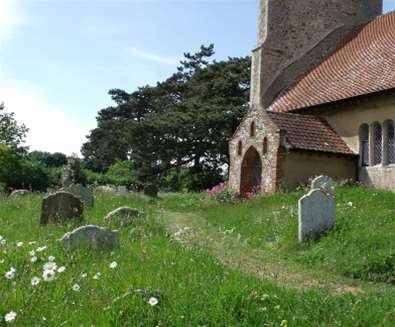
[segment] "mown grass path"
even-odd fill
[[[164,211],[161,214],[162,219],[170,233],[178,238],[181,242],[185,242],[191,246],[202,247],[220,260],[224,265],[241,270],[241,271],[257,278],[269,280],[276,282],[284,286],[296,289],[319,288],[325,289],[335,294],[354,293],[362,293],[366,291],[375,291],[383,289],[389,285],[378,283],[373,285],[359,280],[343,278],[339,281],[339,276],[333,276],[320,272],[319,277],[315,271],[309,271],[293,265],[292,266],[278,258],[274,258],[266,249],[257,250],[248,246],[248,240],[241,238],[239,234],[235,234],[232,230],[219,230],[197,214],[193,213],[187,213]]]

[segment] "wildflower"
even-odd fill
[[[85,278],[89,275],[86,273],[82,273],[81,276],[83,278]]]
[[[1,240],[0,238],[0,245],[5,246],[7,243],[6,239],[2,238]]]
[[[79,292],[80,290],[80,286],[78,284],[74,284],[72,287],[72,290],[76,292]]]
[[[35,250],[38,252],[42,252],[47,249],[47,246],[41,246],[43,247],[39,247]]]
[[[38,285],[40,281],[41,280],[37,277],[33,277],[31,280],[31,285],[34,286]]]
[[[57,271],[57,272],[62,273],[66,270],[66,267],[64,266],[62,266],[58,268]]]
[[[36,241],[31,241],[30,240],[29,245],[35,245],[36,243]]]
[[[36,262],[37,261],[37,257],[36,256],[32,256],[30,260],[32,263]]]
[[[5,274],[5,278],[10,280],[14,278],[15,276],[16,270],[13,268],[12,268],[7,272]]]
[[[29,255],[31,256],[35,256],[35,251],[33,250],[31,251],[29,251]]]
[[[93,279],[97,280],[100,279],[101,275],[101,274],[102,273],[98,272],[94,275]]]
[[[5,315],[4,320],[7,322],[13,322],[16,318],[17,314],[13,311],[11,311]]]
[[[17,247],[22,247],[24,243],[22,241],[18,241],[16,244]]]
[[[110,265],[111,270],[112,269],[114,269],[118,266],[117,262],[113,261]]]
[[[353,207],[353,203],[351,201],[346,204],[350,207]]]
[[[148,302],[151,306],[154,306],[158,304],[159,302],[157,298],[153,297],[151,297]]]
[[[43,273],[43,280],[46,282],[52,282],[55,278],[55,271],[53,270],[44,270]]]
[[[57,268],[57,266],[55,262],[48,262],[44,264],[43,269],[44,270],[51,270],[55,271]]]
[[[50,262],[54,262],[55,258],[54,256],[49,256],[48,259]]]

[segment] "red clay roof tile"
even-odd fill
[[[294,110],[332,102],[389,89],[395,88],[395,11],[379,17],[369,23],[356,29],[345,39],[335,52],[305,75],[290,88],[281,93],[275,101],[269,109],[278,112],[289,112]]]
[[[324,152],[342,154],[353,155],[355,154],[340,137],[330,126],[325,119],[315,116],[285,113],[278,113],[269,111],[268,114],[271,119],[279,128],[281,130],[285,131],[287,140],[294,149]]]

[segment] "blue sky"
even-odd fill
[[[111,104],[107,91],[112,88],[120,88],[132,91],[137,87],[164,79],[174,71],[184,52],[194,52],[202,44],[214,43],[216,47],[216,59],[223,59],[229,56],[247,56],[255,44],[258,13],[258,0],[120,0],[116,1],[86,0],[19,0],[0,0],[0,101],[4,101],[8,110],[15,112],[19,120],[25,122],[31,130],[27,142],[33,149],[71,153],[78,152],[86,134],[95,126],[97,111]],[[386,0],[385,11],[395,9],[395,0]]]

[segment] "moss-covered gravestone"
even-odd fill
[[[147,184],[144,189],[144,195],[151,197],[156,198],[158,197],[158,193],[159,191],[157,186],[153,184]]]
[[[84,206],[82,201],[77,197],[70,193],[64,192],[58,192],[48,196],[43,199],[42,206],[41,217],[40,221],[41,225],[46,225],[50,223],[60,224],[64,224],[74,219],[82,220],[83,216],[83,212]]]

